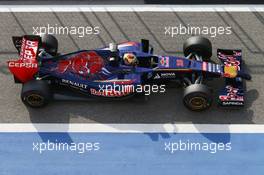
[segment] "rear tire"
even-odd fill
[[[212,45],[209,39],[208,39],[204,37],[198,36],[194,36],[189,38],[184,42],[183,49],[185,57],[192,53],[197,54],[197,55],[202,57],[203,61],[210,61],[210,57],[212,56]]]
[[[47,82],[39,80],[33,80],[23,84],[21,95],[22,102],[27,106],[34,108],[38,108],[43,107],[47,105],[51,99],[51,94],[49,86],[47,83]]]
[[[201,111],[206,109],[210,107],[212,103],[212,95],[210,89],[206,86],[202,84],[193,84],[185,88],[184,93],[183,102],[185,106],[189,109],[193,111]]]

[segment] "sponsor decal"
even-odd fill
[[[207,64],[208,63],[204,62],[202,64],[202,70],[205,71],[207,70]]]
[[[119,91],[112,89],[111,90],[105,89],[101,90],[103,89],[97,90],[92,88],[90,89],[90,93],[93,95],[107,97],[118,97],[125,96],[131,93],[132,91],[132,87],[128,87],[128,88],[125,89],[127,90]]]
[[[83,76],[87,76],[96,74],[100,72],[101,72],[104,74],[112,74],[107,69],[103,69],[104,63],[103,59],[95,52],[93,51],[89,51],[91,52],[82,52],[75,55],[66,60],[62,60],[58,62],[58,65],[56,70],[60,73],[64,73],[68,70],[75,73]]]
[[[9,67],[26,68],[37,68],[38,66],[38,64],[36,63],[28,63],[20,62],[10,61],[8,64]]]
[[[224,72],[223,77],[230,78],[235,78],[237,76],[238,72],[238,70],[236,66],[231,66],[227,65],[225,66],[224,67]]]
[[[176,77],[175,73],[161,73],[161,77],[164,78],[175,78]]]
[[[211,63],[207,63],[208,67],[208,71],[211,72],[219,72],[220,70],[220,69],[219,65]]]
[[[221,67],[218,63],[216,66],[216,71],[219,73],[221,73]]]
[[[234,54],[232,55],[227,55],[223,53],[219,52],[218,55],[219,59],[223,60],[225,66],[236,66],[239,71],[240,69],[240,62],[239,58],[236,57],[241,57],[242,53],[243,52],[240,52],[234,51]]]
[[[208,63],[208,71],[211,72],[212,72],[212,64],[210,63]]]
[[[36,55],[37,57],[38,41],[34,41],[26,40],[24,37],[23,39],[21,49],[20,56],[21,60],[31,62],[31,61],[35,61]]]
[[[227,94],[225,95],[220,95],[219,98],[221,101],[229,102],[231,101],[242,102],[244,101],[244,97],[243,96],[238,94],[239,93],[239,89],[237,88],[235,88],[231,86],[226,86],[226,88]]]
[[[226,106],[231,106],[229,105],[237,106],[241,106],[245,104],[242,102],[229,101],[225,101],[221,103],[223,104],[221,105]]]
[[[238,61],[235,57],[231,56],[228,56],[224,63],[226,66],[236,66],[239,71],[240,69],[240,61]]]
[[[202,64],[202,69],[203,71],[207,71],[217,73],[215,72],[220,73],[221,73],[221,67],[222,69],[221,65],[217,64],[210,63],[204,62]]]
[[[179,59],[177,59],[176,62],[176,66],[179,67],[184,67],[184,63],[183,60]]]
[[[159,74],[156,74],[154,78],[155,79],[160,79],[161,78]]]
[[[70,80],[63,79],[60,81],[64,84],[70,85],[75,87],[83,89],[87,89],[88,85],[87,85],[80,83],[75,82]]]
[[[234,51],[234,56],[242,56],[242,52],[240,51]]]
[[[37,73],[38,69],[38,64],[36,59],[38,50],[38,41],[32,41],[28,40],[24,37],[22,40],[22,44],[20,52],[20,59],[15,61],[8,61],[8,67],[10,71],[17,79],[23,83],[32,80],[33,76]]]
[[[104,82],[104,83],[108,82],[116,84],[120,84],[131,85],[134,81],[135,80],[127,79],[113,79],[109,80],[96,80],[93,82]]]
[[[173,72],[168,72],[170,73],[165,73],[155,74],[157,75],[153,78],[155,79],[159,79],[164,78],[164,79],[167,78],[175,78],[176,76],[177,75]]]
[[[160,64],[165,67],[169,67],[169,57],[162,57],[160,61]]]

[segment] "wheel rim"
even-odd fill
[[[189,103],[191,106],[191,108],[196,110],[203,109],[207,106],[207,100],[205,98],[201,97],[194,97],[190,99]]]
[[[26,101],[27,101],[29,105],[36,107],[38,106],[42,106],[44,103],[44,97],[38,94],[30,94],[30,95],[26,97]]]

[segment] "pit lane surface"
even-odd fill
[[[7,175],[11,174],[14,175],[23,173],[28,174],[47,175],[46,174],[77,174],[124,174],[146,174],[150,173],[155,175],[166,174],[175,174],[175,170],[180,174],[186,175],[195,174],[220,174],[247,175],[253,172],[257,175],[262,175],[264,170],[263,161],[264,130],[262,125],[221,125],[166,124],[77,124],[0,124],[0,137],[1,141],[0,148],[1,154],[0,159],[1,175]]]
[[[255,175],[262,175],[264,170],[263,161],[263,151],[262,146],[264,143],[263,139],[258,139],[264,134],[189,134],[179,133],[175,134],[153,133],[138,134],[134,133],[130,134],[102,133],[43,133],[39,134],[35,133],[0,133],[0,138],[4,144],[0,144],[0,149],[6,151],[2,154],[6,157],[1,164],[1,171],[3,175],[11,174],[16,175],[21,173],[42,175],[51,174],[61,174],[70,175],[75,173],[84,174],[88,172],[92,174],[112,174],[121,175],[123,171],[128,175],[132,175],[136,174],[143,175],[150,173],[154,175],[167,174],[171,174],[175,173],[175,168],[181,175],[200,174],[210,175],[215,173],[217,168],[217,174],[224,174],[227,172],[233,175],[246,175],[253,171]],[[226,151],[221,150],[197,151],[181,151],[177,150],[171,151],[165,150],[164,145],[177,140],[181,140],[186,142],[187,138],[193,141],[191,143],[201,143],[214,147],[215,142],[207,139],[207,137],[212,138],[222,138],[216,140],[226,145],[232,143],[232,150]],[[50,148],[53,151],[41,150],[39,145],[32,151],[32,143],[37,144],[45,145],[44,143],[48,145],[50,142],[57,143],[69,143],[81,144],[89,142],[89,144],[97,143],[99,148],[89,151],[82,151],[81,149],[76,151],[55,151]],[[156,138],[159,134],[165,137],[156,140],[152,140],[148,137]],[[32,166],[25,166],[26,162]],[[42,149],[49,146],[40,146]]]
[[[28,13],[23,12],[13,12],[3,13],[0,13],[0,21],[2,25],[0,27],[0,53],[1,57],[0,64],[0,122],[5,123],[25,123],[30,122],[37,123],[41,122],[46,123],[56,122],[71,123],[178,123],[264,123],[263,112],[264,114],[263,104],[264,96],[262,87],[264,82],[263,73],[264,59],[263,61],[264,39],[263,33],[264,23],[264,13],[258,12],[179,12],[172,13],[160,12],[57,12]],[[107,44],[112,41],[119,42],[131,40],[138,40],[145,38],[149,39],[157,54],[179,55],[184,41],[190,35],[179,35],[173,38],[164,35],[164,26],[175,26],[180,23],[184,25],[203,26],[231,26],[233,31],[232,35],[219,35],[214,38],[210,38],[213,43],[214,49],[214,57],[217,48],[242,48],[243,54],[246,65],[253,78],[251,82],[247,82],[247,97],[246,106],[240,110],[222,109],[218,107],[215,102],[211,108],[204,112],[192,112],[186,109],[182,103],[182,89],[176,87],[167,89],[167,94],[156,94],[151,96],[149,102],[143,102],[133,99],[124,101],[106,102],[90,101],[92,102],[54,102],[45,108],[35,110],[26,108],[20,100],[20,93],[21,85],[13,83],[13,78],[9,73],[6,66],[6,61],[12,58],[17,58],[16,52],[11,40],[11,36],[18,35],[29,34],[33,32],[33,26],[46,26],[48,23],[52,25],[69,26],[100,26],[100,36],[91,35],[80,38],[75,35],[58,35],[60,52],[65,53],[82,49],[90,49],[100,47]],[[215,97],[217,97],[217,92],[222,86],[223,82],[217,80],[209,83],[215,90]]]

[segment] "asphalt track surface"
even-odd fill
[[[173,13],[157,12],[54,12],[32,13],[19,12],[5,13],[0,13],[0,35],[0,93],[0,123],[74,123],[221,123],[233,124],[240,123],[264,123],[263,109],[264,103],[263,83],[264,79],[263,74],[264,62],[263,58],[264,54],[264,38],[263,34],[264,24],[264,13],[256,12],[178,12]],[[65,53],[82,49],[90,49],[100,47],[107,44],[112,41],[117,42],[132,40],[138,40],[145,38],[149,39],[157,54],[180,55],[182,50],[182,43],[191,35],[179,35],[173,38],[164,35],[164,26],[175,26],[180,23],[184,25],[203,26],[231,26],[233,31],[231,35],[219,35],[215,38],[211,38],[214,48],[214,57],[217,48],[241,48],[243,51],[243,56],[248,70],[252,76],[252,81],[247,82],[247,95],[246,106],[240,110],[230,109],[224,109],[217,107],[215,102],[209,110],[202,112],[192,112],[186,109],[182,103],[182,89],[175,87],[168,88],[166,94],[156,94],[151,96],[148,102],[139,101],[136,99],[132,99],[124,101],[106,102],[93,101],[87,102],[57,101],[42,109],[30,109],[25,107],[20,100],[20,95],[21,85],[13,83],[13,79],[7,69],[6,61],[12,58],[17,58],[16,51],[12,44],[11,36],[18,35],[29,34],[33,32],[33,26],[46,26],[48,23],[52,25],[71,26],[100,26],[100,36],[88,35],[83,38],[73,35],[57,35],[60,44],[59,49],[61,53]],[[208,84],[215,89],[215,98],[218,91],[222,86],[224,82],[216,80]]]

